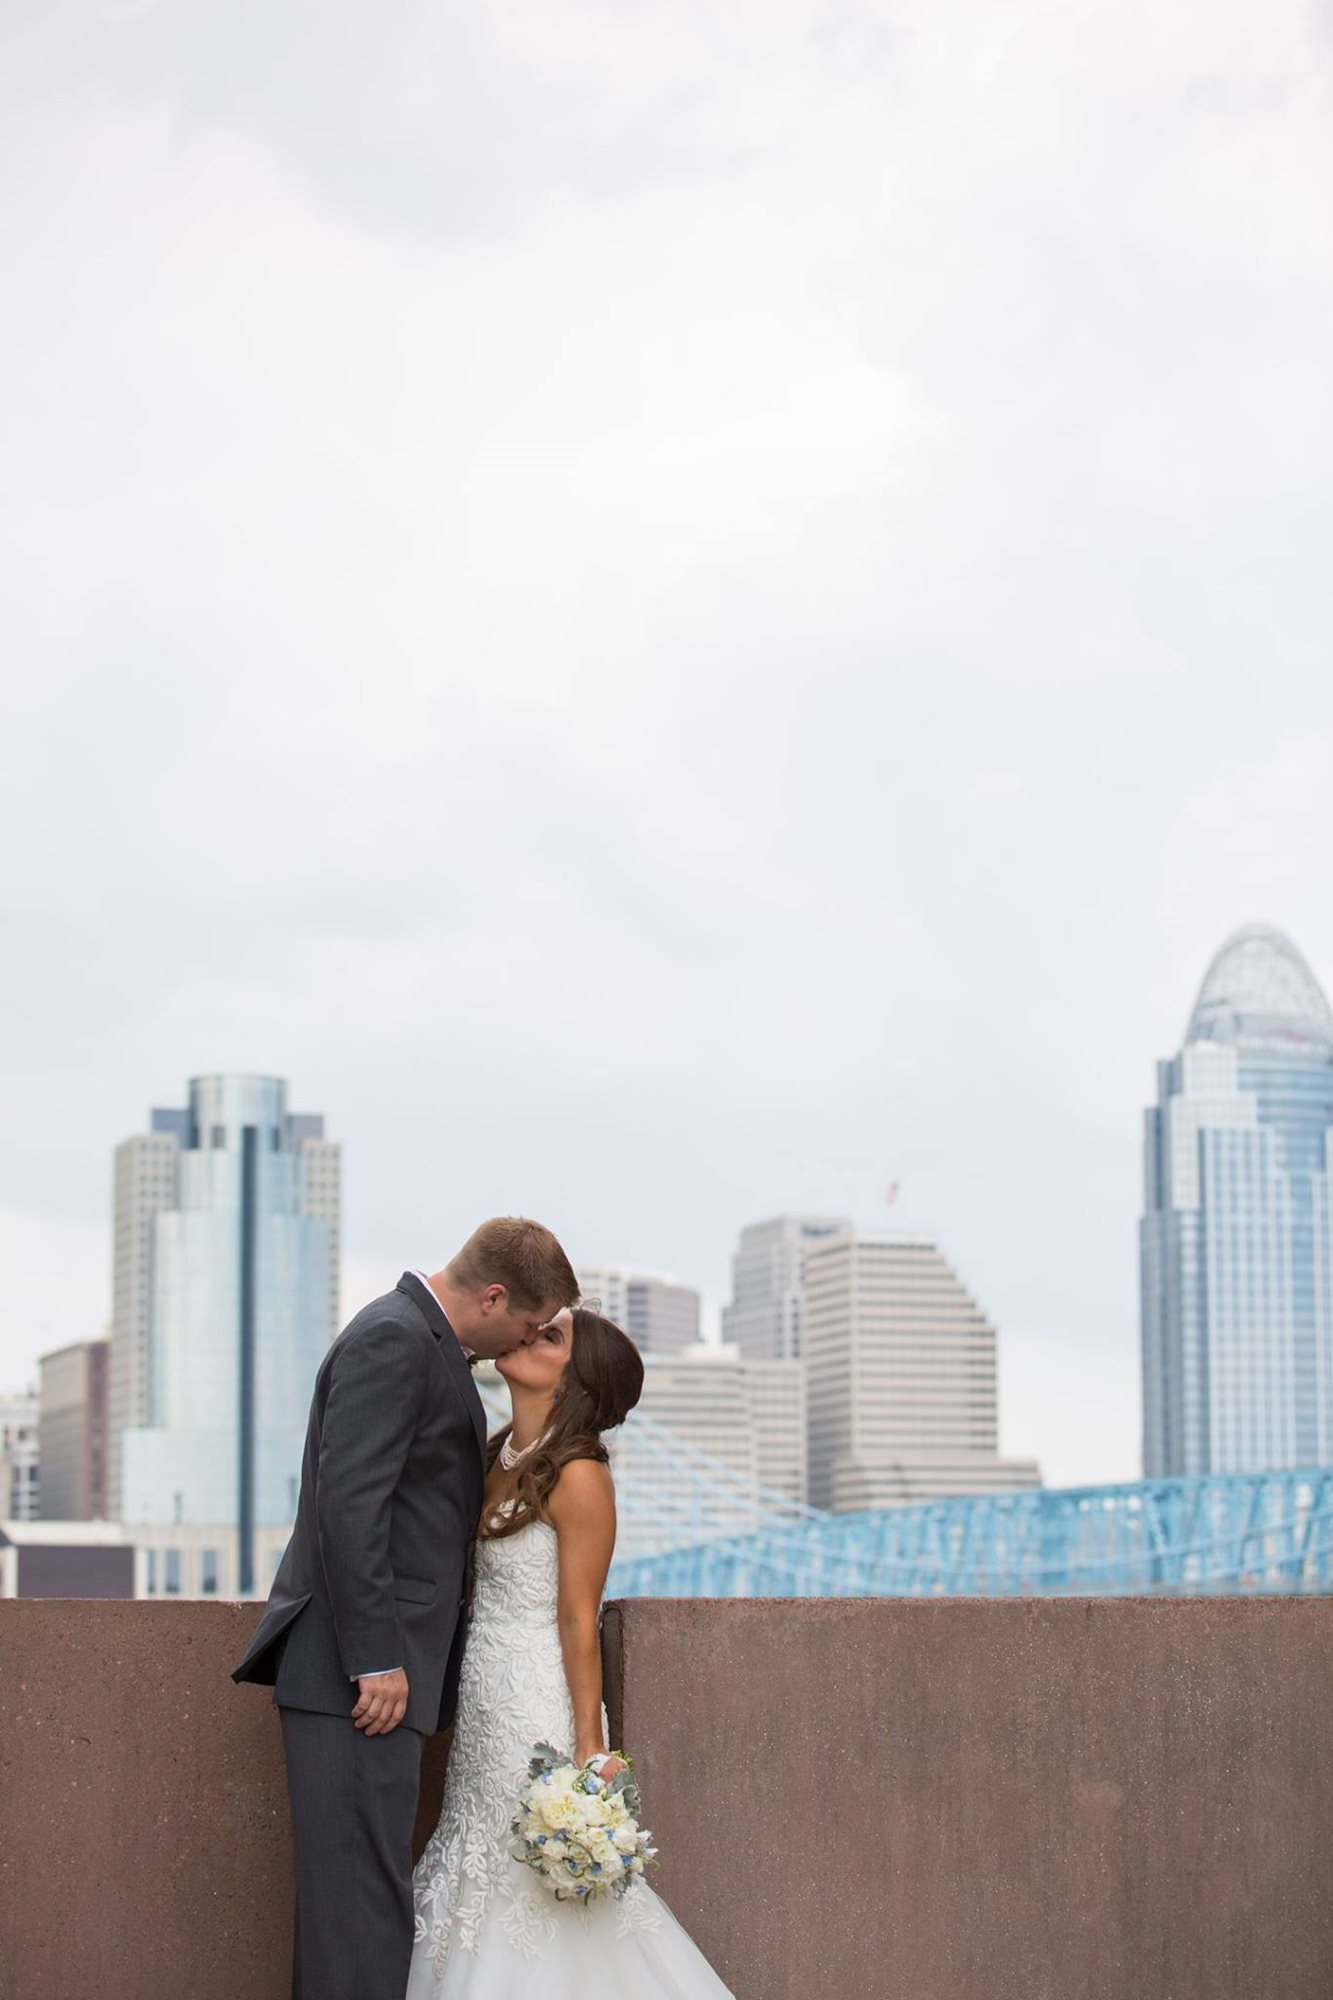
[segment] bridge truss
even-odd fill
[[[729,1597],[1315,1594],[1333,1592],[1333,1469],[1211,1476],[951,1500],[844,1515],[828,1514],[754,1485],[636,1411],[614,1444],[620,1531],[608,1596]],[[503,1416],[499,1399],[479,1382],[493,1417]]]

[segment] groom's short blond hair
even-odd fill
[[[579,1300],[579,1285],[567,1256],[555,1235],[541,1224],[523,1217],[496,1217],[480,1225],[447,1267],[452,1281],[466,1290],[478,1290],[493,1284],[504,1284],[512,1307],[530,1313],[549,1305],[553,1311],[572,1306]]]

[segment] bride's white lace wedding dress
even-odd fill
[[[556,1622],[558,1570],[556,1534],[536,1520],[509,1537],[479,1542],[474,1601],[442,1816],[415,1873],[416,1932],[407,2000],[557,2000],[608,1990],[628,2000],[731,2000],[724,1985],[660,1898],[641,1880],[619,1901],[559,1902],[510,1851],[511,1824],[534,1744],[544,1741],[573,1754],[573,1717]]]

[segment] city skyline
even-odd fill
[[[1108,1448],[1103,1440],[1089,1451],[1081,1433],[1079,1410],[1062,1400],[1061,1380],[1079,1351],[1077,1341],[1062,1342],[1059,1335],[1032,1345],[999,1321],[1000,1449],[1007,1458],[1043,1459],[1050,1467],[1045,1476],[1052,1486],[1134,1479],[1141,1470],[1139,1400],[1144,1390],[1139,1369],[1140,1328],[1133,1329],[1133,1352],[1102,1356],[1102,1376],[1095,1389],[1114,1404],[1133,1407],[1132,1424],[1120,1423],[1117,1441]],[[391,1283],[414,1255],[378,1259],[353,1253],[340,1259],[338,1269],[342,1316]],[[622,1280],[631,1272],[682,1297],[701,1294],[659,1271],[645,1272],[646,1260],[603,1258],[582,1261],[583,1268],[597,1274],[619,1273]],[[724,1287],[701,1295],[703,1339],[710,1341],[727,1338],[728,1307]],[[884,1219],[862,1210],[860,1218],[823,1215],[811,1219],[819,1230],[847,1224],[859,1230],[882,1228]],[[741,1225],[740,1246],[757,1230],[762,1237],[774,1224],[762,1222]],[[21,1364],[10,1371],[11,1389],[17,1394],[25,1385]],[[30,1378],[36,1380],[37,1343],[31,1342]],[[903,1215],[895,1185],[892,1204],[896,1218]],[[734,1296],[736,1253],[733,1249],[731,1287]],[[101,1323],[108,1332],[114,1313]],[[779,1350],[785,1336],[775,1335]]]
[[[148,1128],[115,1149],[114,1312],[110,1352],[72,1346],[43,1357],[43,1418],[61,1429],[59,1490],[98,1480],[92,1402],[111,1385],[110,1516],[195,1527],[216,1579],[217,1550],[204,1542],[237,1513],[222,1490],[240,1465],[238,1576],[253,1577],[253,1531],[286,1517],[309,1381],[337,1327],[342,1160],[319,1115],[289,1112],[287,1081],[272,1076],[194,1076],[185,1107],[153,1110]],[[1333,1443],[1333,1327],[1327,1282],[1333,1259],[1333,1010],[1298,948],[1272,926],[1248,925],[1226,939],[1208,962],[1178,1056],[1158,1062],[1159,1102],[1145,1118],[1145,1202],[1141,1249],[1145,1477],[1266,1472],[1320,1464]],[[732,1258],[732,1296],[721,1312],[722,1341],[699,1345],[699,1294],[690,1287],[612,1260],[577,1266],[583,1291],[633,1330],[650,1363],[644,1411],[669,1430],[678,1411],[683,1441],[745,1485],[772,1487],[838,1512],[972,1493],[1020,1491],[1041,1481],[1038,1464],[1003,1451],[998,1426],[997,1333],[934,1238],[903,1229],[863,1231],[845,1216],[785,1214],[741,1225]]]

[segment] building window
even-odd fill
[[[149,1596],[157,1594],[158,1582],[157,1550],[150,1549],[145,1552],[145,1593]]]
[[[219,1559],[218,1550],[206,1548],[201,1551],[200,1562],[200,1586],[202,1595],[217,1595]]]
[[[164,1586],[166,1594],[179,1595],[181,1588],[181,1550],[168,1548],[165,1552],[164,1564],[165,1568],[165,1582]]]

